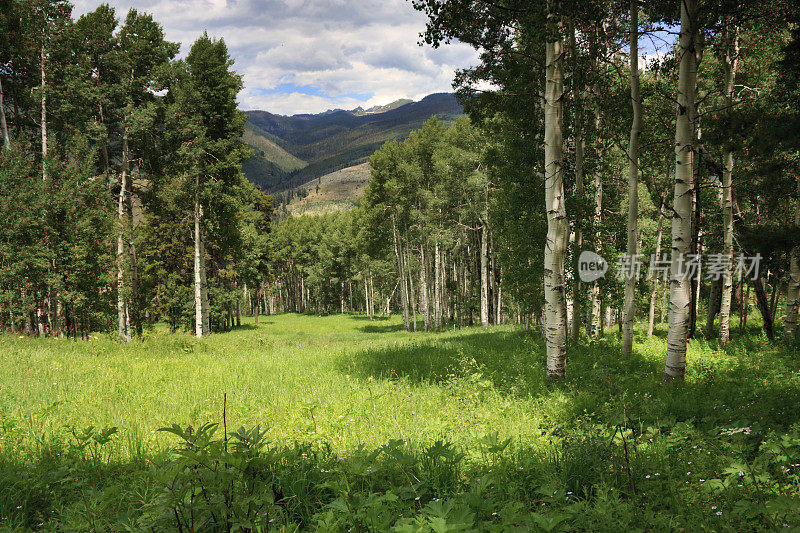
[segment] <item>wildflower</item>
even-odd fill
[[[717,516],[721,516],[722,515],[722,511],[717,511],[716,514]]]

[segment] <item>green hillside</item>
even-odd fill
[[[452,122],[464,112],[453,94],[442,93],[427,96],[418,102],[399,100],[385,106],[377,106],[365,111],[361,108],[349,111],[337,110],[323,113],[288,116],[275,115],[266,111],[247,111],[248,119],[245,141],[257,151],[244,166],[244,172],[250,180],[270,192],[284,191],[299,187],[313,180],[339,170],[365,163],[376,150],[389,139],[403,139],[412,131],[420,127],[425,120],[435,115],[445,123]]]
[[[276,138],[247,121],[245,128],[243,139],[254,151],[253,155],[243,164],[243,171],[250,181],[261,186],[265,190],[270,190],[284,181],[294,172],[306,167],[307,163],[288,152],[276,143]]]

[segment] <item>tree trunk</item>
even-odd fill
[[[3,144],[5,149],[10,149],[10,138],[9,136],[5,110],[4,105],[2,82],[2,76],[0,76],[0,129],[2,132],[3,140]]]
[[[664,379],[682,378],[685,373],[687,340],[689,331],[690,299],[690,282],[682,263],[688,254],[691,235],[693,172],[693,144],[694,130],[690,118],[692,114],[690,110],[694,105],[697,76],[695,45],[697,0],[681,0],[681,23],[679,51],[680,62],[677,101],[678,99],[675,140],[675,152],[676,158],[674,200],[673,205],[671,279],[669,326]]]
[[[574,102],[575,158],[575,195],[580,206],[584,205],[584,162],[585,140],[583,128],[583,104],[584,88],[575,86],[573,81]],[[573,343],[577,343],[579,339],[583,312],[583,290],[582,283],[578,274],[577,261],[583,245],[582,221],[580,217],[575,218],[575,237],[574,241],[575,251],[575,259],[574,263],[571,335]],[[576,43],[576,33],[574,25],[570,32],[570,47],[573,60],[572,71],[573,80],[578,78],[578,51]]]
[[[127,300],[129,322],[132,330],[131,335],[133,330],[139,338],[143,332],[142,327],[141,318],[138,306],[138,264],[134,236],[133,174],[129,169],[129,186],[130,192],[127,196],[128,238],[128,247],[130,274],[130,294]],[[128,149],[128,157],[127,161],[130,161],[130,153]],[[125,144],[127,148],[127,141]]]
[[[428,294],[427,269],[427,264],[424,244],[420,244],[419,252],[420,270],[420,304],[423,311],[424,323],[424,327],[426,331],[430,330],[431,324],[430,308]]]
[[[708,310],[706,328],[705,327],[706,338],[712,338],[714,331],[714,323],[716,316],[719,312],[721,305],[721,292],[723,281],[714,279],[711,283],[708,304]]]
[[[723,254],[727,261],[725,270],[723,274],[720,310],[720,330],[719,334],[720,342],[724,345],[729,341],[730,333],[730,318],[732,291],[733,231],[733,214],[732,175],[734,164],[733,152],[727,149],[723,156],[722,195],[723,225]],[[725,56],[726,98],[728,105],[732,108],[733,102],[733,93],[738,62],[739,47],[738,28],[733,28],[733,35],[729,35],[729,41]]]
[[[596,98],[594,103],[595,123],[595,128],[598,139],[597,154],[598,162],[594,177],[594,213],[593,222],[595,237],[595,247],[599,252],[600,244],[599,239],[602,220],[603,188],[603,178],[601,166],[603,156],[605,152],[599,140],[602,123],[602,110]],[[599,338],[603,335],[602,316],[602,307],[599,282],[595,282],[591,285],[590,292],[591,317],[590,322],[591,334],[593,338]],[[597,93],[601,90],[599,86],[594,86]]]
[[[550,379],[563,379],[566,374],[566,312],[564,266],[568,229],[564,202],[565,198],[563,179],[563,44],[559,37],[546,43],[546,77],[544,123],[545,137],[545,198],[548,230],[544,254],[544,280],[547,374]],[[559,33],[561,29],[552,10],[548,16],[548,24],[552,35]]]
[[[480,322],[482,327],[488,326],[489,322],[489,292],[488,288],[489,284],[488,275],[488,224],[484,220],[481,229],[480,258],[480,267],[481,271],[480,276],[481,283],[480,292],[481,296],[480,305]]]
[[[795,246],[791,253],[789,278],[787,286],[787,307],[785,323],[785,332],[787,336],[794,336],[800,333],[798,326],[798,311],[800,307],[800,246]],[[797,179],[797,198],[795,198],[795,226],[800,228],[800,178]]]
[[[47,123],[46,69],[45,29],[43,30],[41,52],[41,122],[40,126],[41,130],[42,169],[43,182],[47,180],[47,146],[48,142]]]
[[[496,293],[495,320],[495,324],[498,325],[502,324],[502,269],[498,267],[498,281],[496,285]]]
[[[659,275],[653,275],[653,287],[650,299],[648,323],[648,338],[653,335],[655,319],[656,302],[657,300],[659,285]],[[657,227],[655,254],[656,260],[660,260],[663,229],[665,203],[663,199],[659,209],[659,219]]]
[[[442,323],[442,298],[441,275],[441,251],[438,241],[435,245],[435,262],[434,301],[434,324],[436,331],[440,331]]]
[[[204,270],[204,256],[202,242],[201,224],[202,212],[199,190],[199,172],[195,178],[194,211],[194,284],[195,306],[195,334],[197,338],[201,338],[207,334],[207,325],[204,310],[203,284]]]
[[[405,262],[408,278],[407,276],[409,287],[410,305],[412,328],[415,333],[417,330],[417,309],[416,292],[414,287],[413,278],[410,265],[410,258],[409,245],[406,239],[406,243],[405,252],[406,250]]]
[[[127,343],[131,340],[129,311],[125,280],[126,261],[127,257],[125,251],[125,228],[127,220],[125,215],[126,197],[128,186],[129,168],[127,131],[123,130],[121,171],[120,176],[120,188],[117,209],[117,252],[116,256],[117,264],[117,291],[118,337]]]
[[[254,321],[255,325],[259,325],[259,312],[261,305],[259,291],[258,287],[254,291],[255,305],[253,305]]]
[[[769,303],[763,283],[761,276],[752,281],[756,296],[756,302],[763,319],[763,327],[767,336],[770,341],[774,340],[774,333],[773,318]]]
[[[396,224],[396,219],[393,214],[392,220],[393,226],[393,235],[395,252],[398,274],[398,278],[401,290],[402,309],[403,317],[403,323],[405,331],[410,331],[409,310],[409,300],[407,292],[407,286],[405,276],[405,271],[403,258],[403,254],[401,250],[401,245]],[[389,306],[388,301],[387,302],[387,311]]]
[[[627,252],[631,266],[625,280],[624,321],[623,328],[622,355],[630,355],[632,351],[635,314],[635,292],[637,279],[637,270],[634,265],[637,257],[638,235],[638,179],[639,141],[642,125],[642,116],[638,62],[638,0],[632,0],[630,6],[630,66],[631,102],[633,110],[633,117],[630,134],[628,161],[628,197]]]

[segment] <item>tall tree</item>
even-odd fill
[[[697,11],[697,0],[680,0],[680,34],[678,46],[679,62],[679,81],[677,97],[677,115],[675,135],[675,166],[672,232],[672,244],[669,325],[664,379],[681,378],[685,372],[687,342],[689,330],[689,308],[691,304],[689,272],[685,263],[690,251],[693,188],[694,184],[694,125],[692,121],[697,81],[699,34]]]
[[[547,24],[548,30],[545,59],[546,74],[544,111],[545,179],[545,205],[548,229],[544,257],[545,333],[547,357],[547,375],[552,379],[562,379],[566,373],[567,334],[564,265],[567,242],[567,227],[563,167],[563,130],[564,56],[562,35],[562,25],[555,1],[548,2]]]
[[[639,144],[642,126],[642,112],[641,93],[639,80],[638,51],[639,27],[639,5],[637,0],[632,0],[630,4],[630,42],[629,46],[630,78],[630,93],[633,116],[631,127],[628,154],[628,212],[627,235],[627,254],[631,269],[625,273],[625,287],[624,316],[622,351],[623,355],[628,355],[632,352],[636,302],[636,264],[638,240],[638,201]]]
[[[183,177],[188,195],[183,198],[189,202],[193,220],[195,336],[200,337],[209,335],[211,327],[210,313],[207,238],[215,236],[215,255],[220,267],[228,249],[236,246],[241,238],[238,225],[227,223],[225,218],[236,217],[238,201],[236,193],[242,183],[241,164],[249,155],[249,150],[240,139],[243,133],[245,115],[237,109],[236,97],[242,87],[241,77],[231,70],[233,63],[223,40],[213,40],[205,33],[193,45],[185,61],[178,64],[174,86],[174,98],[168,113],[168,127],[177,150],[175,164],[177,172]]]
[[[727,259],[722,279],[722,289],[720,309],[720,327],[719,336],[721,344],[726,344],[730,336],[730,318],[733,287],[733,179],[734,155],[732,148],[727,148],[723,155],[723,167],[721,188],[723,219],[723,256]],[[739,52],[739,40],[738,29],[730,21],[725,30],[725,47],[724,58],[725,80],[725,96],[727,107],[732,108],[734,104],[734,92]]]

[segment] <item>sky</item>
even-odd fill
[[[456,43],[436,49],[418,46],[419,34],[425,27],[425,15],[415,11],[408,0],[104,0],[116,9],[118,18],[122,20],[130,7],[150,13],[163,26],[167,39],[182,43],[181,54],[185,56],[193,41],[207,29],[210,36],[224,39],[235,62],[233,68],[242,75],[245,87],[239,97],[242,110],[265,110],[280,114],[315,113],[337,108],[348,109],[386,104],[401,98],[419,99],[431,93],[452,91],[452,82],[455,70],[477,64],[477,53],[468,45]],[[101,0],[74,0],[76,17],[96,8]]]

